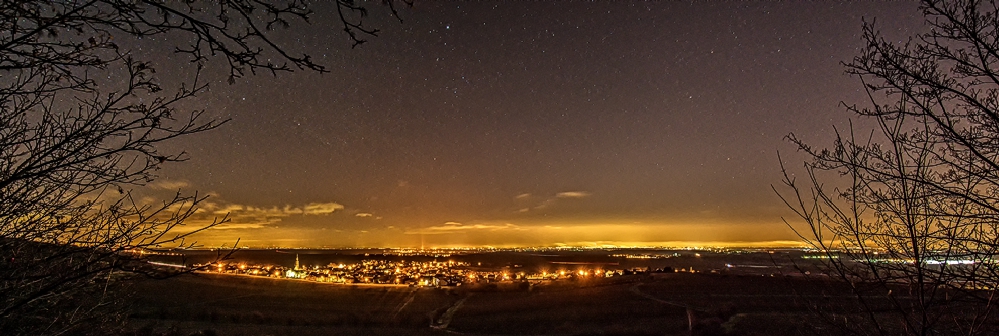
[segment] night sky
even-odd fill
[[[328,4],[317,3],[311,26],[298,23],[275,35],[290,51],[309,54],[331,71],[324,74],[303,71],[245,78],[230,86],[223,75],[212,76],[212,87],[184,106],[206,110],[211,117],[232,120],[220,129],[171,142],[164,149],[188,151],[190,161],[166,166],[150,188],[162,192],[181,190],[211,195],[183,232],[228,211],[232,221],[198,235],[200,245],[234,244],[256,247],[389,247],[713,244],[755,244],[798,239],[780,218],[790,214],[770,186],[780,182],[779,150],[790,167],[800,167],[803,159],[783,137],[792,131],[815,145],[829,145],[834,126],[843,127],[851,117],[839,103],[865,103],[859,80],[845,75],[841,62],[850,60],[862,45],[862,19],[876,19],[881,32],[898,41],[924,29],[916,2],[669,3],[507,2],[447,3],[432,1],[401,9],[402,24],[376,3],[364,25],[381,29],[379,36],[353,50]],[[191,69],[182,56],[154,50],[173,41],[145,41],[146,50],[161,71]],[[221,62],[208,70],[220,75]]]

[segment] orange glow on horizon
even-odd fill
[[[725,247],[806,247],[785,224],[744,223],[740,224],[663,224],[630,222],[619,224],[528,225],[507,223],[502,225],[493,223],[466,225],[466,229],[450,230],[445,233],[425,234],[426,230],[415,228],[406,229],[393,226],[380,229],[373,228],[364,230],[332,232],[281,227],[277,228],[245,230],[208,230],[197,235],[198,240],[206,242],[205,247],[229,246],[238,240],[241,247],[261,248],[488,248],[564,247],[605,248],[689,247],[696,248]]]

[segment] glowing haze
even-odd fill
[[[298,25],[276,35],[291,51],[309,53],[332,73],[262,74],[228,86],[223,76],[188,107],[205,109],[214,117],[232,119],[223,129],[171,143],[168,149],[189,151],[190,162],[168,166],[147,192],[152,196],[182,190],[212,194],[184,231],[228,213],[232,221],[198,234],[200,244],[212,246],[235,243],[257,247],[395,247],[573,245],[601,246],[715,244],[742,245],[784,243],[798,240],[780,219],[789,214],[769,186],[779,181],[778,149],[791,167],[801,161],[782,137],[792,131],[815,143],[827,143],[834,125],[844,125],[849,117],[838,103],[864,103],[859,81],[844,74],[839,62],[851,59],[861,45],[862,18],[875,19],[887,37],[901,39],[922,28],[916,3],[661,3],[657,2],[449,3],[433,1],[402,10],[402,24],[375,5],[366,25],[382,29],[381,35],[352,51],[328,5],[318,2],[312,26]],[[159,68],[183,67],[183,60],[167,53],[154,53]]]

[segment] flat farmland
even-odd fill
[[[764,335],[835,335],[839,332],[831,327],[816,310],[837,305],[848,305],[854,308],[852,296],[846,287],[830,282],[780,277],[710,275],[706,274],[669,273],[652,276],[636,276],[608,281],[580,281],[538,286],[527,292],[476,292],[467,298],[449,326],[450,330],[471,334],[596,335],[690,335],[688,312],[694,316],[695,334]]]
[[[838,331],[822,320],[831,312],[852,310],[852,296],[846,288],[835,283],[783,277],[667,273],[599,279],[570,280],[527,286],[511,283],[464,286],[446,289],[361,285],[337,285],[242,276],[206,275],[186,276],[137,284],[130,325],[139,334],[190,335],[205,331],[219,335],[324,335],[339,334],[362,335],[434,335],[457,334],[482,335],[688,335],[688,313],[694,315],[696,334],[765,335],[835,335]]]
[[[630,289],[639,282],[624,282],[603,284],[581,282],[562,286],[540,286],[531,291],[511,292],[472,292],[455,314],[448,329],[469,334],[549,335],[642,335],[684,334],[687,329],[686,308],[656,303],[635,294]]]
[[[164,280],[142,282],[135,286],[136,292],[129,325],[147,332],[177,329],[186,334],[208,329],[220,335],[326,335],[343,333],[381,335],[400,334],[437,334],[429,326],[434,314],[447,308],[459,299],[456,293],[444,289],[374,286],[337,285],[255,277],[200,274],[196,276],[187,275]]]

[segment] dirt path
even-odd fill
[[[651,294],[642,291],[641,287],[645,283],[638,283],[628,289],[633,293],[644,298],[654,301],[667,304],[673,306],[682,308],[686,308],[689,310],[695,310],[704,311],[708,310],[707,308],[694,306],[689,304],[672,301],[664,300],[651,295]]]
[[[417,292],[418,291],[414,290],[409,293],[408,297],[405,302],[400,305],[393,316],[393,318],[394,318],[399,315],[404,308],[412,302],[414,301]]]
[[[689,305],[673,301],[669,301],[660,299],[653,296],[647,293],[641,291],[640,287],[645,284],[639,283],[629,288],[629,290],[639,296],[655,301],[666,304],[684,308],[694,308]]]
[[[434,321],[431,325],[432,328],[440,330],[446,330],[454,315],[467,299],[473,295],[469,293],[469,295],[457,301],[446,310],[441,316],[441,317]]]

